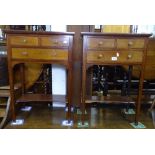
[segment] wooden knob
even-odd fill
[[[128,54],[127,58],[130,59],[132,58],[132,55],[130,54]]]
[[[132,43],[134,42],[130,41],[128,42],[128,46],[130,46],[134,44]]]
[[[63,44],[67,44],[67,41],[65,40],[64,39]]]
[[[25,43],[28,41],[25,39],[22,41]]]
[[[57,54],[54,50],[52,53],[52,56],[56,56]]]
[[[27,54],[29,53],[25,51],[24,50],[21,54],[25,56],[29,55]]]
[[[102,56],[104,55],[100,54],[98,55],[98,59],[100,59],[104,57]]]
[[[101,40],[98,44],[98,45],[102,45],[103,43]]]
[[[56,40],[55,39],[54,44],[58,44],[58,41]]]

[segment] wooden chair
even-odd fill
[[[154,110],[155,104],[155,97],[152,102],[151,106],[148,110],[150,116],[151,114],[151,116],[153,123],[154,129],[155,127],[155,108]]]
[[[4,128],[4,127],[6,123],[9,118],[10,103],[10,99],[9,86],[2,86],[4,87],[0,87],[0,121],[1,119],[0,124],[0,129]]]
[[[7,86],[1,86],[0,89],[0,129],[4,128],[4,127],[9,119],[10,119],[10,87],[9,85]],[[14,88],[17,93],[17,90],[20,90],[21,86],[20,84],[15,84],[15,87]]]

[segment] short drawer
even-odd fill
[[[88,38],[87,41],[87,48],[90,49],[113,49],[115,46],[115,39],[111,39],[101,38]]]
[[[27,59],[42,60],[68,60],[68,50],[60,49],[41,49],[25,48],[12,48],[12,58],[15,59]]]
[[[87,54],[87,62],[90,63],[140,63],[142,62],[143,52],[141,51],[118,51],[120,52],[112,51],[88,51]]]
[[[38,37],[34,37],[30,36],[31,37],[27,36],[12,36],[10,39],[10,44],[13,45],[17,45],[32,46],[38,46]]]
[[[129,49],[132,48],[130,49],[134,48],[132,49],[136,48],[134,49],[139,48],[144,48],[145,42],[145,40],[143,39],[117,39],[117,48],[120,49]]]
[[[44,46],[53,46],[51,47],[56,46],[61,47],[65,47],[69,46],[69,37],[61,36],[54,36],[50,37],[41,37],[41,45]]]

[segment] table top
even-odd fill
[[[46,35],[73,35],[76,33],[72,32],[62,32],[48,31],[32,31],[18,30],[4,30],[3,29],[4,33],[9,34],[31,34]]]
[[[94,32],[81,32],[82,37],[83,35],[92,36],[109,36],[113,37],[111,36],[122,37],[149,37],[153,35],[150,33],[139,33],[135,34],[131,33],[108,33]]]

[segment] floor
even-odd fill
[[[80,126],[79,123],[81,119],[81,115],[79,109],[77,108],[73,110],[72,115],[73,125],[71,126],[65,126],[61,123],[65,120],[66,116],[66,110],[65,105],[62,104],[51,107],[51,105],[47,104],[30,104],[28,105],[22,105],[17,109],[19,109],[17,113],[17,119],[25,121],[22,123],[24,124],[17,124],[13,125],[11,120],[6,124],[5,129],[58,129],[79,129],[83,128],[90,129],[134,129],[134,127],[129,123],[134,122],[134,114],[132,114],[126,113],[126,110],[121,106],[97,106],[95,105],[91,106],[87,106],[86,113],[86,121],[87,119],[85,126]],[[148,112],[148,108],[144,107],[141,109],[140,121],[144,126],[147,129],[154,129],[154,119],[155,115],[153,111],[152,114]],[[134,109],[130,109],[131,111]]]

